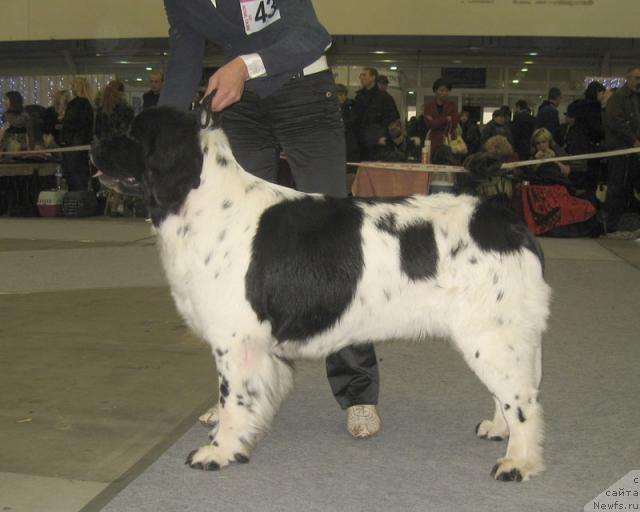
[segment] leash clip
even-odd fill
[[[214,97],[216,93],[216,89],[202,99],[200,103],[202,110],[200,118],[201,129],[205,129],[210,127],[215,127],[220,124],[221,114],[213,111],[212,106],[212,102]]]

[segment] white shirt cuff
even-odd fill
[[[262,59],[258,53],[251,53],[253,54],[241,55],[240,57],[244,62],[247,68],[250,80],[256,78],[266,75],[266,70]]]

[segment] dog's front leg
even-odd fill
[[[267,430],[283,399],[292,386],[292,366],[270,352],[271,340],[260,340],[247,337],[239,341],[217,345],[214,351],[218,368],[219,384],[218,426],[210,445],[199,448],[189,454],[186,463],[195,469],[216,470],[234,462],[247,463],[251,450],[261,433]]]

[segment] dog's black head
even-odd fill
[[[200,124],[198,115],[181,111],[168,107],[158,107],[145,110],[134,119],[128,134],[101,141],[92,151],[92,159],[95,165],[104,175],[100,177],[106,186],[126,194],[145,195],[148,199],[152,221],[157,227],[168,214],[177,212],[191,190],[199,186],[203,159],[199,138]]]

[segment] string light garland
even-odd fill
[[[81,77],[87,79],[90,87],[90,93],[92,101],[98,92],[111,81],[115,79],[115,74],[99,74],[95,75],[55,75],[33,76],[0,76],[0,97],[10,91],[17,91],[22,95],[25,105],[37,104],[47,107],[53,104],[54,94],[59,90],[71,90],[71,83],[74,78]],[[4,107],[0,101],[0,125],[2,124],[1,117]]]

